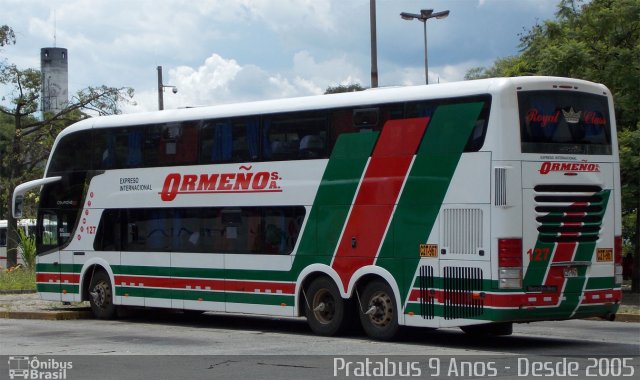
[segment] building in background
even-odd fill
[[[68,103],[68,53],[66,48],[50,47],[41,49],[42,94],[41,95],[43,113],[48,112],[57,113],[66,107]]]

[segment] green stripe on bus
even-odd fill
[[[270,294],[266,293],[262,294],[250,293],[226,293],[226,303],[243,303],[250,304],[273,305],[280,305],[284,304],[287,306],[294,306],[294,298],[293,296],[278,294]]]
[[[167,289],[128,287],[122,287],[118,286],[116,289],[116,296],[140,297],[162,299],[169,299],[199,301],[240,303],[264,305],[280,305],[285,304],[288,306],[293,306],[294,300],[294,296],[270,293],[229,293],[209,291],[187,290]]]
[[[289,279],[293,281],[304,267],[313,263],[330,264],[363,172],[380,132],[360,132],[340,135],[333,150],[324,173],[310,213],[306,227],[302,235],[298,250],[295,257],[292,270],[289,274]]]
[[[480,112],[483,106],[482,102],[438,106],[427,128],[402,192],[387,235],[382,245],[377,264],[388,270],[398,281],[401,296],[404,300],[408,295],[419,260],[419,245],[425,243],[431,231],[458,163]],[[401,264],[392,264],[394,260],[384,260],[394,257],[401,260]]]
[[[586,290],[607,289],[611,289],[615,287],[615,279],[612,275],[611,277],[590,277],[587,279]]]
[[[70,294],[75,294],[79,293],[79,285],[63,284],[36,284],[36,288],[38,292],[42,292],[61,293],[65,291]]]
[[[38,263],[36,266],[36,271],[43,273],[80,273],[83,265],[81,264],[52,264]]]

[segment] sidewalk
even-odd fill
[[[6,294],[0,293],[0,318],[60,320],[92,318],[92,316],[88,302],[76,303],[65,305],[60,302],[41,300],[36,293],[10,294]],[[616,317],[616,321],[629,322],[640,322],[640,294],[623,291],[622,304]]]
[[[0,318],[23,319],[58,320],[67,320],[74,319],[91,318],[92,316],[88,302],[76,303],[66,305],[60,302],[41,300],[37,293],[31,292],[32,293],[12,294],[8,294],[0,293]]]

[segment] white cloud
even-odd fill
[[[243,65],[232,59],[213,54],[197,67],[181,66],[164,73],[163,80],[164,84],[178,87],[178,94],[173,94],[167,89],[164,94],[164,104],[166,109],[189,106],[196,106],[278,98],[323,94],[327,87],[342,84],[362,83],[358,68],[351,64],[346,56],[318,62],[308,51],[300,51],[294,55],[290,70],[279,72],[271,72],[252,64]],[[126,107],[127,112],[149,111],[157,108],[157,89],[138,91],[135,97],[136,105]]]

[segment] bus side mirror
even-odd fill
[[[14,218],[18,219],[22,217],[23,210],[23,206],[24,194],[28,191],[45,185],[54,183],[61,180],[60,175],[55,177],[48,177],[31,181],[18,185],[15,189],[13,193],[12,200],[12,213]]]
[[[13,211],[13,218],[18,219],[22,218],[23,212],[23,202],[24,198],[23,195],[17,195],[14,197],[13,204],[13,208],[12,213]]]

